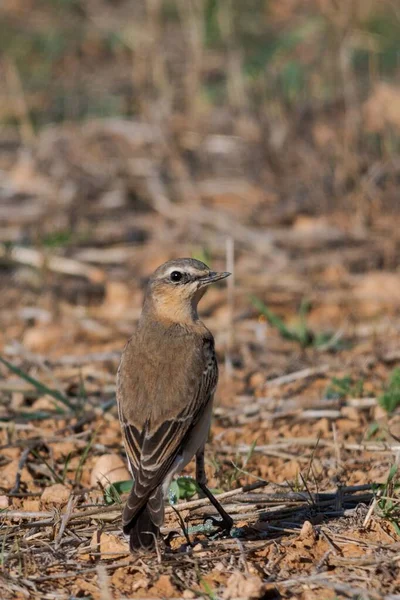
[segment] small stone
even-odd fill
[[[99,457],[93,467],[90,481],[91,487],[96,487],[99,482],[104,488],[113,483],[130,480],[131,478],[130,474],[124,462],[120,456],[116,454],[108,454]]]
[[[300,539],[311,538],[315,537],[315,531],[310,521],[306,520],[303,524],[300,533]]]
[[[2,510],[7,509],[9,505],[9,501],[8,497],[4,495],[0,495],[0,510]]]
[[[28,512],[35,512],[40,511],[40,501],[36,499],[25,499],[23,502],[23,509]]]
[[[67,503],[71,493],[69,489],[65,486],[61,484],[54,484],[54,485],[47,487],[42,494],[41,499],[42,503],[48,503],[60,505]]]
[[[203,548],[201,544],[199,543],[195,545],[192,550],[195,552],[199,552],[199,551],[203,550]]]
[[[266,380],[265,374],[260,372],[254,372],[250,377],[249,384],[250,382],[250,387],[254,389],[262,386],[265,384]]]
[[[123,556],[129,553],[129,547],[127,542],[115,535],[104,532],[100,534],[100,540],[97,530],[93,534],[90,546],[95,553],[99,551],[103,559],[109,558],[111,559],[115,559],[117,555]]]
[[[222,596],[224,600],[233,600],[237,598],[256,599],[263,597],[265,587],[260,577],[252,575],[246,575],[238,571],[232,574],[228,579],[226,588]]]
[[[15,459],[0,469],[0,487],[7,489],[11,489],[15,484],[17,474],[19,470],[19,460]],[[26,482],[32,482],[32,477],[26,467],[24,467],[21,472],[21,481],[25,483]]]

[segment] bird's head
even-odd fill
[[[199,260],[188,258],[183,258],[169,261],[158,267],[151,277],[146,291],[145,308],[153,310],[159,319],[183,323],[192,321],[197,319],[197,305],[209,285],[229,276],[229,272],[219,272],[211,271],[207,265]]]

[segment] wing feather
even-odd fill
[[[124,527],[128,526],[137,513],[161,484],[171,469],[176,458],[179,454],[191,432],[201,416],[215,389],[218,377],[218,370],[212,337],[204,347],[204,355],[203,370],[200,377],[194,378],[183,392],[185,397],[184,407],[179,414],[154,426],[151,421],[151,415],[147,418],[141,431],[131,422],[126,419],[120,403],[119,410],[126,449],[134,477],[134,485],[123,514],[123,523]]]

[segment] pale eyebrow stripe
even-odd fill
[[[171,266],[166,273],[166,275],[170,275],[173,271],[178,271],[182,273],[188,273],[192,275],[197,275],[201,273],[205,273],[208,271],[199,271],[196,269],[190,266],[184,267],[175,267]]]

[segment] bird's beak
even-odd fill
[[[207,286],[218,281],[226,278],[232,274],[228,272],[210,272],[204,276],[199,279],[200,287]]]

